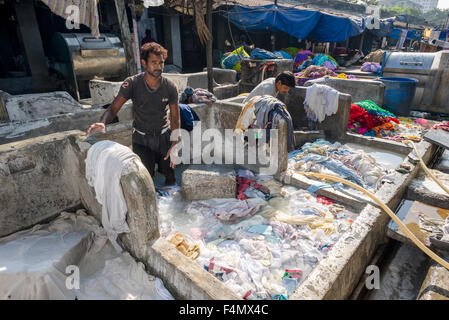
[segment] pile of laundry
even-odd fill
[[[379,73],[381,70],[381,66],[379,63],[371,62],[366,62],[361,66],[360,70],[364,72],[366,72]]]
[[[271,52],[267,50],[258,48],[257,48],[253,50],[252,49],[250,56],[250,58],[256,60],[277,59],[293,59],[291,55],[284,51],[279,51]]]
[[[299,71],[303,70],[312,65],[319,66],[323,66],[327,68],[332,71],[337,70],[339,66],[336,60],[331,56],[327,54],[319,54],[315,55],[311,52],[307,50],[298,52],[295,58],[295,66],[297,66],[297,70]]]
[[[383,109],[378,106],[371,100],[366,100],[364,101],[358,102],[351,105],[349,120],[348,125],[348,130],[367,136],[376,136],[380,137],[393,136],[395,135],[395,124],[399,124],[398,118],[393,114],[388,111]]]
[[[245,50],[243,46],[242,46],[231,52],[225,53],[222,57],[220,63],[221,68],[224,69],[232,69],[238,71],[241,69],[241,62],[243,59],[247,59],[250,57],[248,53]]]
[[[232,199],[214,199],[195,201],[184,201],[179,190],[172,192],[170,196],[158,196],[158,202],[161,236],[171,240],[174,236],[179,239],[181,234],[186,248],[198,248],[199,255],[195,257],[194,261],[230,288],[243,299],[253,300],[258,299],[286,300],[304,279],[335,244],[342,234],[350,230],[357,215],[331,199],[324,197],[316,197],[313,193],[290,186],[284,186],[269,176],[254,175],[251,171],[241,170],[237,176],[251,180],[250,186],[243,192],[246,200]],[[245,193],[248,189],[259,190],[263,187],[269,189],[271,197],[267,200],[258,193]],[[223,219],[222,215],[227,212],[239,215],[239,209],[241,213],[239,219]]]
[[[344,73],[336,74],[334,70],[330,69],[326,66],[321,66],[311,65],[301,72],[296,73],[294,74],[297,86],[303,86],[307,81],[317,79],[326,76],[342,79],[356,79],[356,77],[352,75],[347,75]]]
[[[268,182],[263,181],[260,183],[256,183],[256,176],[250,170],[246,170],[240,169],[237,174],[237,194],[236,198],[240,200],[245,200],[248,198],[254,198],[258,197],[263,199],[267,201],[273,197],[270,190],[272,187],[276,189],[275,192],[281,185],[272,180],[268,180]]]
[[[200,88],[196,88],[194,89],[190,87],[186,87],[184,91],[180,96],[180,102],[184,104],[195,103],[205,103],[210,104],[216,101],[217,99],[214,95],[205,89]]]
[[[293,150],[295,146],[293,130],[293,125],[291,116],[287,110],[285,104],[276,98],[268,95],[261,96],[256,96],[250,99],[243,107],[236,124],[236,132],[241,133],[250,128],[255,129],[265,129],[265,142],[269,143],[271,129],[276,128],[280,120],[283,119],[287,122],[288,130],[287,140],[289,152]],[[257,138],[260,139],[259,135]]]
[[[318,139],[314,142],[305,144],[299,149],[289,153],[289,170],[326,173],[332,175],[336,175],[355,183],[364,188],[371,191],[376,191],[384,181],[389,181],[391,172],[378,164],[375,158],[371,155],[361,150],[354,150],[338,142],[332,144],[324,139]],[[322,185],[322,187],[328,187],[331,185]],[[335,187],[342,187],[336,183]]]

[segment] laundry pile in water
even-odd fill
[[[362,187],[371,191],[377,190],[383,181],[390,181],[390,171],[379,165],[373,156],[361,150],[354,150],[338,142],[332,144],[324,139],[319,139],[312,143],[306,143],[299,149],[289,153],[289,170],[297,171],[316,172],[340,176],[340,177],[355,183]]]
[[[341,205],[326,197],[316,197],[312,193],[289,186],[284,186],[269,176],[256,175],[247,170],[240,170],[236,175],[240,178],[239,187],[240,196],[244,195],[246,199],[214,199],[194,201],[187,201],[182,198],[180,187],[173,187],[164,195],[158,194],[158,202],[161,236],[167,239],[181,233],[189,246],[198,245],[200,254],[194,261],[224,283],[243,299],[266,299],[283,300],[288,298],[296,288],[333,246],[343,233],[349,230],[357,215],[347,210]]]

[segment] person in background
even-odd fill
[[[152,38],[151,34],[151,30],[147,29],[146,29],[145,33],[146,35],[142,40],[141,46],[142,44],[142,46],[147,43],[157,42]]]
[[[279,93],[284,94],[289,92],[291,88],[295,87],[296,83],[293,73],[288,71],[284,71],[275,77],[269,78],[263,81],[252,90],[242,103],[248,102],[251,98],[255,96],[270,95],[276,98]]]

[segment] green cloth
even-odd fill
[[[384,117],[390,117],[397,118],[395,115],[388,111],[376,105],[373,101],[369,100],[365,100],[360,102],[354,103],[364,109],[370,114],[371,114]]]

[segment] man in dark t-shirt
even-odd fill
[[[105,132],[105,125],[111,122],[125,102],[130,98],[133,103],[133,129],[132,140],[133,150],[140,158],[152,177],[154,177],[155,164],[158,163],[158,171],[165,175],[167,185],[175,184],[174,171],[174,164],[170,156],[170,152],[177,142],[170,140],[171,131],[180,128],[180,120],[177,89],[174,83],[168,79],[162,77],[162,72],[167,55],[167,51],[159,44],[153,42],[144,44],[141,48],[142,65],[145,72],[127,78],[122,84],[117,96],[101,118],[100,122],[92,124],[87,131],[87,137],[93,131],[100,131]]]

